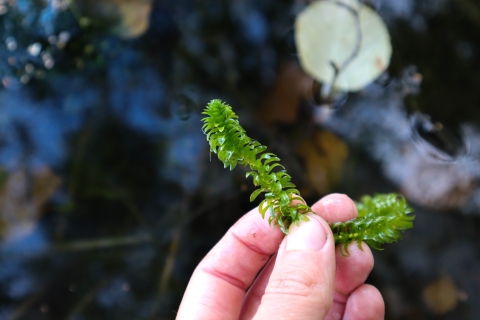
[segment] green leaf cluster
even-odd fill
[[[267,148],[249,137],[239,123],[238,118],[230,106],[219,100],[212,100],[207,106],[203,113],[207,116],[201,120],[204,122],[202,129],[206,135],[210,146],[210,151],[217,154],[219,159],[231,170],[239,164],[250,168],[251,171],[247,172],[246,177],[252,177],[254,185],[258,187],[250,196],[250,201],[255,200],[261,193],[265,193],[265,198],[258,207],[263,218],[269,212],[269,223],[274,226],[278,226],[287,235],[289,227],[292,223],[298,224],[302,221],[308,221],[307,212],[313,212],[305,202],[283,166],[279,163],[280,159],[275,154],[266,152]],[[357,206],[359,214],[357,218],[343,223],[330,223],[336,244],[340,244],[341,253],[348,255],[348,244],[356,241],[360,249],[362,240],[373,248],[380,250],[380,244],[396,242],[402,238],[401,232],[412,227],[414,216],[408,214],[414,211],[407,204],[405,199],[397,194],[387,194],[374,197],[364,196]]]
[[[404,197],[398,194],[392,193],[390,194],[378,194],[373,197],[367,196],[363,196],[360,202],[356,203],[358,211],[358,217],[343,223],[336,223],[330,224],[336,244],[340,244],[340,250],[348,256],[348,244],[355,241],[360,249],[362,240],[371,247],[378,250],[382,250],[381,244],[396,242],[402,239],[402,231],[406,230],[413,227],[414,216],[409,214],[414,211],[408,205]]]
[[[267,148],[258,142],[248,137],[238,121],[238,116],[233,112],[231,107],[219,100],[212,100],[207,106],[204,112],[207,116],[201,120],[205,123],[202,128],[210,145],[210,151],[217,154],[219,159],[231,170],[239,164],[249,167],[251,171],[247,172],[246,177],[252,176],[254,185],[258,187],[250,196],[251,201],[255,200],[259,194],[265,193],[265,199],[259,204],[259,210],[263,217],[269,211],[269,223],[280,228],[286,234],[291,223],[299,224],[301,220],[309,220],[305,214],[312,211],[303,198],[299,197],[299,192],[291,181],[291,176],[287,174],[283,166],[279,163],[280,159],[273,153],[265,152]]]

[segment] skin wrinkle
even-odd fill
[[[277,253],[274,253],[271,258],[265,265],[262,270],[257,276],[255,280],[252,284],[248,291],[243,304],[241,313],[240,320],[252,319],[257,312],[260,305],[262,299],[265,293],[265,290],[270,278],[270,276],[276,262],[277,257]]]
[[[248,213],[248,219],[243,218],[233,225],[229,232],[235,235],[239,239],[245,238],[252,241],[257,244],[265,246],[264,248],[258,248],[265,254],[271,255],[276,251],[284,236],[280,230],[276,228],[273,229],[268,223],[266,219],[261,218],[257,207]],[[264,241],[258,241],[262,239]]]
[[[232,229],[231,235],[240,243],[252,251],[260,255],[265,256],[268,258],[271,255],[270,250],[265,250],[259,246],[256,245],[252,243],[249,243],[246,241],[233,230]],[[256,242],[258,243],[259,242],[255,241]]]
[[[287,269],[278,274],[275,278],[270,280],[265,294],[279,294],[281,295],[286,294],[307,297],[314,295],[315,293],[326,289],[324,283],[319,283],[318,279],[307,269],[298,267],[291,270]]]
[[[223,304],[219,304],[211,303],[212,299],[213,298],[204,298],[199,301],[199,305],[204,307],[202,308],[212,313],[212,318],[218,318],[218,319],[228,311]]]
[[[337,291],[334,294],[334,298],[333,302],[336,303],[345,305],[348,299],[348,295],[345,295]]]
[[[235,287],[243,291],[247,291],[246,290],[250,284],[246,283],[240,279],[229,275],[214,268],[209,268],[205,267],[200,270],[200,271],[208,274],[216,278],[217,279],[222,280]]]
[[[218,268],[230,268],[225,265],[231,265],[237,269],[241,268],[246,271],[252,264],[245,266],[241,264],[233,264],[238,261],[246,263],[243,259],[238,259],[238,256],[245,256],[246,253],[252,253],[256,255],[255,259],[260,263],[268,261],[271,255],[276,250],[260,245],[266,242],[276,242],[273,240],[268,239],[264,242],[259,240],[263,239],[272,233],[263,232],[262,229],[271,227],[259,224],[257,219],[250,219],[250,221],[241,220],[234,225],[228,232],[223,243],[219,243],[218,246],[207,255],[201,269],[205,272],[221,279],[234,286],[245,290],[250,286],[253,279],[248,275],[248,272],[238,272],[237,275],[245,275],[245,280],[238,277],[233,277],[227,274],[229,270],[223,271]],[[250,230],[254,230],[256,237],[251,237],[243,236],[241,231],[248,225]],[[231,247],[232,242],[236,244],[235,253],[225,249]],[[251,223],[253,221],[256,228],[252,228]],[[251,234],[251,231],[246,234]],[[246,224],[250,222],[250,225]]]
[[[294,295],[306,297],[311,296],[314,292],[311,288],[315,286],[315,281],[312,279],[305,279],[301,276],[293,276],[290,272],[286,272],[279,275],[279,278],[272,281],[270,281],[270,289],[280,289],[278,290],[268,290],[268,294],[285,294],[284,290],[290,295]],[[294,291],[288,291],[292,289],[293,287]]]
[[[285,319],[292,320],[313,319],[311,317],[305,318],[300,315],[318,315],[315,319],[324,319],[325,316],[328,309],[328,304],[323,300],[319,306],[318,301],[307,301],[301,297],[289,295],[283,295],[279,296],[265,296],[262,300],[262,304],[264,304],[268,298],[274,301],[285,301],[282,303],[271,304],[267,314],[264,310],[259,310],[252,318],[256,320]],[[285,310],[284,308],[286,304],[293,305],[296,307],[291,310]],[[325,305],[326,310],[323,309]]]
[[[285,251],[285,241],[275,262],[280,265],[285,264],[285,261],[290,261],[287,268],[279,269],[280,273],[274,273],[271,277],[265,294],[280,294],[285,292],[296,295],[306,297],[326,290],[326,284],[332,282],[325,277],[326,275],[320,269],[313,273],[310,266],[305,266],[303,261],[311,261],[316,265],[322,265],[323,260],[319,257],[317,252],[303,251]],[[291,292],[293,287],[296,292]],[[332,240],[328,238],[327,242]]]
[[[237,308],[231,304],[223,302],[218,303],[217,297],[214,293],[220,288],[225,287],[226,282],[221,279],[216,277],[212,279],[212,275],[201,272],[203,271],[196,269],[192,278],[200,276],[202,278],[192,283],[191,292],[200,292],[204,291],[203,294],[197,296],[194,308],[180,309],[179,311],[180,319],[188,319],[207,320],[218,319],[227,320],[236,318],[229,316],[236,314]],[[237,299],[241,299],[243,292],[232,286],[228,285],[232,296],[237,296]],[[208,291],[203,290],[208,283]],[[196,310],[192,313],[192,309]]]

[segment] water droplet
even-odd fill
[[[44,65],[46,69],[49,69],[53,68],[53,67],[55,63],[53,59],[46,59],[44,63]]]
[[[35,66],[34,68],[33,64],[29,64],[31,63],[25,65],[25,71],[28,73],[33,73],[35,70]]]
[[[66,31],[62,31],[61,33],[60,31],[59,37],[59,41],[64,42],[68,42],[70,40],[71,36],[70,32]]]
[[[67,31],[61,31],[58,37],[57,48],[62,49],[64,49],[71,37],[70,33]]]
[[[46,52],[42,52],[41,56],[44,63],[44,65],[46,69],[50,69],[54,67],[55,62],[50,54],[51,53]]]
[[[12,56],[7,59],[9,60],[7,60],[10,65],[15,65],[17,61],[18,60],[14,57]]]
[[[5,41],[6,43],[7,48],[9,51],[13,51],[17,49],[17,42],[15,38],[11,37],[7,37]]]
[[[27,49],[28,53],[33,56],[38,56],[40,53],[42,49],[42,45],[41,44],[37,42],[37,43],[30,44]]]
[[[22,75],[20,78],[20,82],[23,84],[27,84],[30,80],[30,76],[28,75]]]
[[[415,112],[410,118],[413,138],[419,148],[425,151],[431,156],[436,159],[446,161],[453,161],[467,154],[468,150],[464,135],[460,127],[454,129],[445,127],[442,123],[432,121],[430,116]]]
[[[192,98],[185,94],[180,94],[175,97],[170,105],[170,112],[173,118],[184,121],[189,119],[193,113],[197,110],[197,106],[195,102]]]
[[[50,44],[55,44],[57,41],[57,37],[54,35],[52,35],[47,38],[47,39]]]

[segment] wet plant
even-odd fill
[[[259,212],[264,218],[268,211],[269,216],[268,220],[271,225],[279,227],[286,235],[292,222],[297,225],[302,221],[308,221],[307,213],[314,213],[301,196],[295,185],[291,181],[291,177],[280,163],[280,159],[274,154],[266,151],[267,147],[248,137],[245,131],[239,123],[238,118],[230,106],[219,100],[212,100],[207,106],[203,113],[207,116],[201,120],[204,122],[202,129],[206,135],[210,146],[210,151],[217,154],[218,158],[232,171],[238,164],[251,168],[246,174],[247,178],[252,176],[254,185],[258,188],[250,195],[250,201],[254,201],[262,192],[266,195],[259,205]],[[401,239],[403,231],[413,227],[414,216],[409,214],[414,211],[408,205],[403,195],[393,194],[378,194],[373,197],[367,196],[362,197],[361,202],[356,203],[358,210],[358,217],[343,223],[329,223],[335,239],[335,243],[340,245],[341,253],[348,255],[348,245],[355,241],[360,249],[363,241],[373,248],[381,251],[382,243],[392,243]]]

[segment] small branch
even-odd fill
[[[139,236],[131,236],[115,238],[108,238],[91,240],[77,241],[60,245],[53,246],[52,251],[57,252],[66,252],[99,249],[117,247],[119,246],[134,245],[146,242],[151,242],[152,240],[151,235],[141,235]]]

